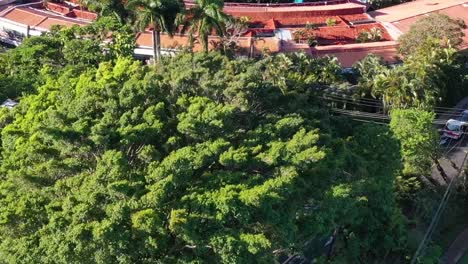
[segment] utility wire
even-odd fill
[[[352,99],[341,98],[319,97],[319,98],[333,102],[338,103],[349,104],[367,107],[383,108],[383,105],[378,103],[366,102],[359,102]],[[461,114],[462,110],[434,110],[434,112],[438,115],[457,115]]]
[[[334,108],[329,109],[333,112],[350,116],[364,118],[377,119],[389,121],[390,117],[387,115],[382,114],[365,112],[352,110],[349,110]],[[433,122],[434,125],[443,125],[445,124],[447,120],[443,119],[434,119]]]
[[[415,264],[420,256],[420,255],[424,255],[427,243],[431,238],[443,212],[447,205],[454,184],[461,174],[468,155],[467,151],[459,168],[456,176],[452,177],[449,184],[433,217],[428,228],[413,257],[411,264]],[[349,104],[360,105],[360,106],[383,107],[380,101],[370,99],[358,98],[360,99],[338,96],[340,95],[326,95],[321,99],[329,100],[333,102],[337,102]],[[365,113],[358,111],[353,111],[336,109],[332,109],[332,111],[343,114],[355,116],[389,120],[389,117],[384,115],[378,114]],[[451,115],[460,114],[466,109],[441,107],[434,107],[434,113],[441,115]],[[462,142],[467,132],[464,132],[458,142],[453,146],[445,151],[443,155],[444,157]],[[379,122],[376,122],[358,119],[353,119],[357,121],[377,123]],[[444,120],[433,120],[436,122],[445,123]],[[360,100],[364,102],[355,102]],[[451,138],[449,144],[453,141]],[[379,124],[385,124],[384,122]]]
[[[453,177],[448,185],[441,201],[437,209],[425,234],[425,235],[413,257],[411,264],[415,264],[418,260],[418,257],[424,252],[426,244],[430,239],[443,211],[445,208],[449,199],[452,188],[454,185],[455,181],[460,175],[463,170],[464,165],[468,156],[468,152],[466,152],[465,156],[460,167],[459,167],[457,175]]]
[[[376,99],[362,98],[354,98],[346,94],[341,94],[345,96],[340,96],[340,94],[335,93],[333,94],[325,94],[321,97],[327,99],[337,99],[354,101],[354,102],[358,101],[362,101],[369,104],[370,103],[383,107],[383,105],[381,101]],[[452,113],[462,112],[467,109],[458,108],[440,107],[433,107],[435,113]]]
[[[329,94],[323,94],[323,96],[337,97],[344,98],[349,98],[355,100],[371,101],[374,102],[382,104],[382,101],[377,99],[368,98],[364,97],[354,98],[348,94],[342,93],[331,93]],[[434,109],[449,110],[458,110],[462,111],[467,110],[463,108],[447,107],[435,106]]]

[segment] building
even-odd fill
[[[395,62],[397,54],[397,40],[400,35],[408,30],[410,25],[423,16],[433,12],[444,12],[451,16],[462,18],[466,21],[468,13],[465,2],[458,0],[439,0],[420,0],[396,6],[367,13],[367,5],[358,0],[331,0],[310,3],[265,4],[225,3],[224,12],[236,17],[249,17],[249,27],[240,34],[236,39],[240,54],[249,55],[255,55],[265,51],[273,53],[303,51],[315,56],[336,56],[344,67],[350,67],[357,61],[372,53],[380,56],[389,63]],[[0,5],[0,39],[11,44],[18,44],[23,36],[39,35],[49,30],[52,25],[61,25],[65,26],[78,25],[86,25],[96,19],[96,14],[85,10],[72,2],[66,2],[61,4],[37,2],[39,3]],[[161,36],[163,52],[173,52],[184,46],[188,45],[188,35],[177,34],[172,38],[166,35]],[[136,35],[137,47],[135,51],[136,56],[148,57],[152,55],[152,38],[150,32],[142,32]],[[357,42],[361,34],[369,32],[377,32],[378,38],[362,43]],[[211,48],[220,41],[218,36],[210,36],[209,40]],[[184,0],[188,8],[194,5],[194,0]],[[201,50],[201,46],[195,43],[194,50]],[[468,44],[465,38],[464,46]]]
[[[378,10],[370,13],[370,14],[375,20],[379,22],[392,34],[394,39],[398,39],[401,34],[405,33],[409,30],[411,25],[420,19],[432,13],[438,13],[445,14],[454,19],[460,19],[464,21],[467,26],[468,24],[468,2],[465,0],[418,0]],[[464,29],[465,36],[461,45],[461,49],[468,49],[468,27]]]

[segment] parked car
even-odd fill
[[[468,110],[464,110],[461,115],[459,120],[463,122],[467,122],[468,124]]]
[[[442,131],[443,131],[443,137],[451,138],[454,139],[458,140],[462,136],[466,129],[468,125],[468,122],[461,121],[459,120],[451,119],[449,120],[448,120],[445,126]]]

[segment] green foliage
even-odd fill
[[[311,240],[328,237],[336,228],[340,229],[335,251],[335,260],[376,262],[399,259],[405,245],[404,220],[396,204],[393,189],[394,176],[400,167],[399,147],[387,129],[373,126],[335,125],[335,120],[317,106],[314,88],[341,82],[339,65],[331,58],[315,59],[299,54],[268,57],[259,61],[241,59],[231,60],[216,53],[203,54],[186,54],[166,59],[154,69],[127,58],[106,61],[82,71],[80,65],[70,63],[54,74],[49,73],[35,94],[26,95],[10,114],[2,114],[2,133],[0,199],[0,254],[4,262],[83,263],[273,263],[279,256],[277,252],[307,254]]]
[[[159,62],[161,50],[160,36],[161,32],[167,33],[170,37],[174,33],[177,27],[176,22],[177,17],[184,11],[184,2],[180,0],[129,0],[126,4],[126,8],[134,15],[134,23],[137,30],[144,31],[148,26],[152,26],[154,60]]]
[[[380,28],[374,27],[368,31],[364,30],[360,32],[359,33],[357,38],[356,41],[360,43],[372,42],[376,42],[382,40],[382,31]]]
[[[318,28],[317,24],[308,22],[305,24],[305,29],[313,30],[318,29]]]
[[[369,54],[361,60],[356,63],[353,68],[359,75],[358,83],[360,89],[360,93],[364,95],[371,95],[375,97],[379,96],[375,94],[374,85],[374,77],[388,69],[385,66],[381,57],[373,54]]]
[[[188,31],[191,46],[193,46],[195,36],[196,34],[205,52],[207,52],[209,48],[209,42],[208,38],[214,31],[220,37],[224,36],[226,32],[226,25],[232,18],[223,12],[224,1],[220,0],[196,0],[196,5],[186,11],[184,27],[181,32]]]
[[[401,153],[404,165],[403,172],[404,174],[413,175],[428,175],[431,171],[432,159],[436,157],[436,150],[438,137],[437,132],[433,127],[432,123],[435,117],[434,113],[416,109],[408,109],[404,110],[400,109],[393,109],[391,112],[391,121],[390,126],[392,131],[401,144]]]
[[[391,68],[384,66],[380,60],[375,57],[369,57],[361,62],[356,64],[355,68],[360,72],[359,84],[362,92],[370,95],[381,100],[385,109],[396,108],[408,108],[415,107],[430,108],[444,102],[451,102],[448,100],[456,100],[462,95],[466,93],[466,85],[464,85],[464,79],[459,77],[463,75],[463,65],[457,54],[455,49],[449,45],[445,47],[441,47],[438,41],[430,39],[423,44],[412,54],[404,58],[403,64]]]
[[[335,26],[337,24],[337,20],[333,18],[327,18],[326,21],[326,25],[332,27],[330,26]]]
[[[68,68],[73,68],[77,75],[89,67],[94,68],[101,62],[115,59],[119,57],[126,57],[133,56],[134,38],[128,27],[117,28],[121,25],[112,19],[103,19],[82,28],[78,27],[65,28],[58,26],[52,27],[51,31],[40,37],[32,37],[25,39],[21,46],[0,55],[0,97],[0,101],[9,98],[17,98],[24,94],[34,93],[38,87],[44,84],[50,76],[54,76],[64,71]],[[101,45],[104,38],[109,40],[109,45]],[[112,37],[108,38],[110,31],[114,31]]]
[[[80,0],[80,4],[83,4],[91,10],[99,13],[100,17],[107,17],[111,18],[116,19],[121,23],[125,23],[132,18],[131,12],[125,8],[125,2],[120,0]]]
[[[450,45],[455,47],[461,43],[464,35],[463,30],[465,27],[463,21],[455,20],[444,14],[435,13],[423,18],[419,20],[411,26],[409,31],[398,39],[399,43],[399,51],[404,55],[412,54],[427,42],[428,39],[435,39],[439,41],[441,45],[445,45],[445,42],[449,41]]]

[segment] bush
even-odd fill
[[[318,25],[314,23],[307,22],[305,26],[305,29],[309,29],[314,30],[318,28]]]
[[[360,32],[356,40],[357,42],[362,43],[370,42],[374,42],[382,40],[382,30],[379,28],[378,28],[375,27],[368,31],[364,31],[366,30]]]
[[[414,52],[425,43],[428,39],[449,40],[451,45],[456,46],[462,43],[462,38],[464,35],[463,30],[465,26],[463,22],[464,21],[454,20],[446,15],[440,14],[434,14],[419,20],[410,27],[410,30],[399,38],[399,50],[401,54],[406,55]]]
[[[326,21],[327,26],[335,26],[337,24],[337,20],[333,18],[328,18]]]

